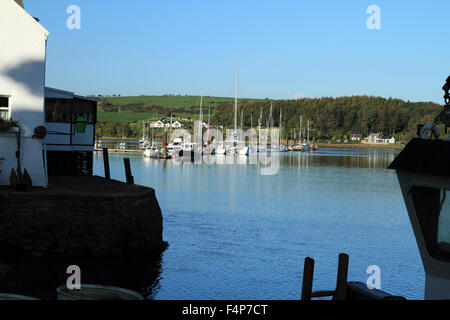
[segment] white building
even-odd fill
[[[164,128],[165,126],[163,122],[159,120],[160,121],[151,122],[150,127],[153,128]]]
[[[97,110],[97,100],[84,97],[77,95],[71,92],[50,88],[45,88],[45,124],[47,131],[46,142],[48,169],[48,175],[92,175],[93,161],[93,155],[95,143],[95,130]]]
[[[46,45],[49,32],[24,10],[20,0],[0,0],[0,118],[7,120],[11,119],[19,123],[21,135],[20,156],[20,163],[22,170],[26,169],[30,175],[34,186],[44,187],[48,185],[44,140],[36,137],[34,129],[44,126],[44,97],[46,54]],[[0,162],[0,185],[9,185],[9,177],[12,169],[16,170],[18,165],[16,157],[17,147],[17,135],[11,130],[7,132],[0,132],[0,158],[5,159]]]
[[[395,144],[396,142],[395,138],[391,136],[385,136],[381,133],[372,133],[366,138],[367,144]]]
[[[180,122],[176,121],[172,124],[172,128],[173,128],[177,129],[182,128],[182,124]]]

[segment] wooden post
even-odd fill
[[[163,135],[163,157],[166,157],[167,155],[167,151],[168,135],[166,130]]]
[[[302,289],[302,293],[301,300],[308,301],[310,301],[312,297],[313,278],[314,274],[314,260],[308,257],[306,258],[305,259],[303,277]]]
[[[340,254],[339,257],[339,261],[337,277],[337,281],[336,290],[334,295],[333,300],[345,300],[346,298],[348,270],[349,258],[350,257],[346,254]]]
[[[132,175],[131,170],[130,159],[128,158],[124,158],[124,162],[126,177],[127,184],[134,184],[134,177]]]
[[[103,148],[103,156],[104,164],[105,178],[106,180],[110,180],[110,170],[109,161],[108,148]]]

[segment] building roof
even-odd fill
[[[66,99],[73,100],[74,98],[96,102],[99,100],[95,99],[86,97],[74,94],[73,92],[47,87],[45,87],[45,98],[62,99]]]
[[[24,8],[23,1],[21,0],[15,0],[16,3],[23,8]]]
[[[48,30],[41,25],[36,18],[32,17],[25,9],[24,7],[23,0],[8,0],[6,1],[11,1],[11,3],[15,3],[21,8],[18,8],[18,9],[23,11],[29,18],[33,20],[36,25],[37,25],[43,30],[46,37],[50,34]],[[2,1],[3,3],[3,0]]]
[[[415,138],[411,141],[397,157],[388,168],[401,171],[405,171],[420,174],[446,176],[450,177],[450,141],[436,140],[431,140]]]

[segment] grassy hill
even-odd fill
[[[104,97],[100,99],[98,111],[98,121],[103,122],[135,122],[140,120],[157,119],[168,117],[173,114],[175,118],[187,118],[192,119],[198,117],[201,96],[127,96],[125,97]],[[208,114],[208,108],[211,108],[211,113],[217,108],[234,103],[234,98],[224,97],[211,97],[207,96],[203,98],[204,114]],[[260,101],[259,99],[239,99],[239,103],[248,103]]]

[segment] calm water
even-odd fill
[[[153,291],[152,298],[160,299],[299,299],[301,291],[301,281],[304,257],[310,256],[316,260],[314,290],[331,290],[335,288],[338,254],[342,252],[350,255],[349,280],[367,282],[367,267],[377,264],[381,269],[381,284],[383,290],[396,295],[402,295],[409,299],[423,299],[424,272],[395,173],[385,169],[393,160],[398,151],[350,149],[323,149],[317,154],[281,154],[279,174],[272,176],[260,176],[260,166],[244,164],[226,165],[206,165],[178,164],[171,161],[145,159],[141,156],[130,156],[135,183],[155,188],[164,218],[164,238],[171,245],[163,256],[160,277]],[[112,178],[124,180],[123,155],[110,154]],[[95,158],[95,174],[103,176],[103,160],[99,153]]]

